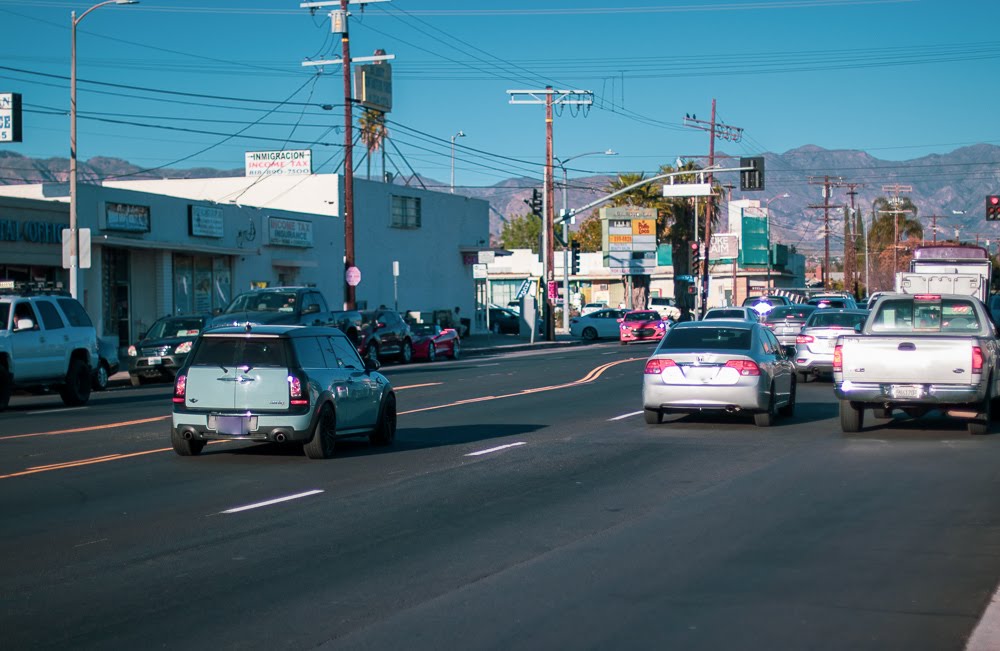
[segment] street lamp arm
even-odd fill
[[[97,4],[91,7],[78,16],[73,19],[74,26],[83,20],[84,17],[93,11],[104,6],[111,4],[139,4],[138,0],[123,1],[121,0],[105,0],[105,1]]]

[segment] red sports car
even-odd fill
[[[413,336],[412,341],[412,351],[414,359],[424,359],[433,362],[440,356],[447,356],[457,360],[460,355],[460,341],[457,331],[451,328],[446,328],[433,324],[414,324],[410,327]]]
[[[620,341],[622,345],[635,341],[657,341],[663,338],[669,326],[669,322],[661,318],[659,312],[655,310],[634,310],[626,313],[623,318],[619,320]]]

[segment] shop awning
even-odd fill
[[[260,255],[260,249],[244,249],[186,243],[167,242],[152,240],[142,240],[123,237],[104,235],[99,235],[92,238],[92,244],[125,248],[167,250],[171,250],[183,253],[188,252],[231,256]]]

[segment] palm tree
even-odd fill
[[[373,153],[379,150],[388,136],[388,132],[385,123],[385,113],[365,107],[359,121],[360,138],[367,150],[367,178],[371,179],[371,160]]]
[[[892,250],[901,248],[900,240],[923,239],[923,228],[917,217],[918,207],[907,197],[896,200],[880,197],[873,202],[875,214],[869,235],[869,249],[875,257],[881,251],[885,251],[889,254],[878,259],[888,260],[889,273],[887,275],[890,283],[894,282],[894,277],[899,265],[899,261],[903,259],[899,254],[892,256]],[[892,259],[896,259],[897,269],[892,268]]]

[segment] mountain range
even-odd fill
[[[933,239],[931,225],[936,222],[938,239],[960,239],[968,242],[1000,239],[1000,222],[985,222],[985,197],[1000,192],[1000,146],[978,144],[959,148],[949,152],[900,161],[881,160],[861,150],[830,150],[809,144],[780,154],[765,153],[765,190],[760,192],[740,192],[738,173],[718,173],[715,178],[729,190],[729,199],[757,199],[768,206],[772,214],[772,241],[795,245],[800,251],[813,252],[823,249],[824,211],[823,183],[829,178],[831,185],[829,203],[831,252],[842,248],[843,206],[851,206],[852,183],[854,204],[870,220],[873,199],[895,195],[894,186],[899,186],[899,195],[909,197],[916,206],[928,240]],[[491,233],[498,235],[504,219],[527,213],[525,202],[534,188],[541,188],[541,180],[521,177],[507,179],[488,187],[456,187],[456,193],[489,201]],[[96,182],[103,178],[194,178],[242,176],[243,168],[220,170],[208,168],[146,170],[121,159],[98,157],[79,163],[80,182]],[[70,162],[65,158],[36,159],[0,150],[0,184],[66,182]],[[570,207],[581,206],[601,196],[612,176],[571,177],[565,200]],[[444,187],[440,181],[424,178],[396,178],[392,182],[419,187],[421,182],[430,187]],[[723,167],[739,167],[738,158],[719,153],[716,162]],[[559,209],[563,203],[562,192],[557,181],[556,204]],[[727,228],[724,219],[719,230]]]

